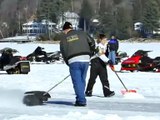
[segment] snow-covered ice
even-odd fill
[[[68,68],[65,64],[31,64],[31,70],[28,75],[9,75],[4,71],[0,71],[0,120],[160,120],[160,91],[159,93],[160,85],[160,73],[146,72],[130,72],[118,73],[119,77],[121,78],[128,89],[135,89],[138,93],[131,93],[122,95],[121,90],[125,90],[115,74],[108,67],[108,72],[110,83],[111,89],[115,91],[116,95],[110,98],[104,98],[102,92],[101,84],[99,78],[97,78],[96,84],[95,84],[92,97],[87,97],[87,107],[74,107],[73,104],[75,101],[75,96],[72,85],[71,78],[67,78],[65,81],[49,92],[52,98],[45,104],[46,105],[29,107],[24,105],[22,102],[23,96],[25,91],[39,90],[46,91],[56,84],[68,75],[69,75]],[[18,43],[0,43],[0,49],[5,47],[9,47],[17,49],[20,52],[15,54],[25,56],[34,51],[37,46],[41,46],[45,48],[46,51],[50,52],[54,51],[59,50],[59,45],[57,44],[26,43],[16,44]],[[148,55],[153,58],[160,55],[160,48],[159,50],[160,43],[129,43],[120,43],[120,51],[125,51],[130,57],[137,49],[149,50],[153,50]],[[86,83],[88,81],[89,75],[89,69],[88,71]],[[120,67],[120,64],[116,66],[117,71]]]

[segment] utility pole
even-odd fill
[[[20,11],[18,11],[18,21],[19,29],[19,33],[21,33],[21,18]]]
[[[100,10],[101,0],[99,0],[98,7],[98,12]]]
[[[2,37],[3,39],[4,37],[2,31],[0,29],[0,33]]]
[[[28,4],[25,8],[24,6],[25,14],[25,18],[27,22],[28,20]]]
[[[47,31],[48,33],[47,32],[49,40],[50,40],[50,28],[49,21],[50,11],[48,6],[47,14],[47,18],[46,23],[47,21]]]
[[[71,10],[73,13],[74,9],[74,4],[73,0],[71,0]]]

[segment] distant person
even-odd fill
[[[90,59],[90,56],[93,50],[95,50],[95,41],[89,35],[82,31],[73,30],[72,28],[72,24],[69,22],[65,22],[63,29],[64,34],[62,34],[60,42],[60,50],[64,59],[65,63],[69,66],[69,70],[72,80],[73,86],[76,96],[75,106],[86,106],[85,89],[86,81],[86,77]]]
[[[116,35],[111,35],[111,39],[109,39],[107,47],[108,53],[108,57],[113,63],[114,66],[116,63],[116,55],[119,47],[119,43],[115,36]],[[115,67],[113,66],[112,66],[113,68]]]
[[[92,96],[93,88],[94,85],[96,81],[96,78],[99,76],[100,79],[102,84],[103,93],[104,97],[110,97],[114,95],[115,94],[114,91],[110,91],[110,87],[109,85],[107,69],[106,65],[108,64],[112,64],[112,61],[107,58],[105,54],[107,47],[107,42],[106,38],[107,39],[105,35],[104,34],[100,34],[99,37],[97,44],[98,44],[97,47],[98,45],[99,52],[91,58],[91,65],[90,72],[90,76],[86,90],[85,94],[87,95],[85,96]]]

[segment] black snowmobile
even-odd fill
[[[27,60],[25,57],[19,56],[14,56],[13,54],[19,51],[15,50],[17,49],[7,48],[9,47],[2,49],[0,51],[1,55],[0,60],[0,71],[5,71],[9,74],[28,74],[29,71],[30,73],[30,62],[28,61]]]
[[[47,52],[43,50],[45,49],[39,46],[31,53],[32,54],[27,55],[27,59],[31,62],[44,62],[48,64],[50,63],[54,63],[56,61],[63,61],[62,56],[60,51],[50,52],[47,53]]]
[[[153,62],[154,66],[153,71],[158,72],[160,72],[160,57],[157,57],[153,59]]]

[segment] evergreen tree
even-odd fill
[[[1,4],[1,3],[5,0],[0,0],[0,6]]]
[[[90,21],[93,16],[93,10],[91,6],[88,1],[89,0],[83,0],[82,5],[80,12],[80,26],[78,26],[84,30],[84,31],[89,30],[90,26],[90,22],[92,21]]]
[[[132,9],[133,7],[132,12],[132,16],[134,24],[136,22],[142,22],[143,18],[144,10],[145,5],[147,1],[145,0],[136,0],[132,1],[131,5],[132,3]]]
[[[37,13],[36,12],[38,21],[41,21],[43,19],[51,19],[49,20],[55,19],[54,15],[53,6],[51,6],[55,3],[54,2],[53,0],[41,0],[38,6]]]
[[[106,12],[106,5],[105,0],[101,0],[100,4],[99,13],[100,17],[103,17]]]
[[[37,15],[38,20],[41,20],[45,18],[46,19],[52,20],[53,22],[57,22],[57,20],[58,16],[62,15],[64,12],[71,9],[71,4],[69,4],[71,0],[41,0],[38,6]]]
[[[100,24],[99,28],[99,32],[101,32],[109,35],[110,31],[112,31],[113,23],[114,23],[113,20],[113,14],[112,9],[113,11],[112,6],[106,6],[105,0],[101,0],[99,12]]]
[[[115,4],[111,4],[113,5],[108,6],[105,8],[105,12],[103,11],[100,17],[101,17],[101,29],[104,29],[101,31],[103,31],[110,36],[110,34],[111,34],[115,33],[114,34],[121,39],[124,39],[129,37],[130,35],[131,37],[131,32],[133,28],[132,17],[130,15],[130,9],[127,5],[126,7],[123,3],[123,6],[119,5],[115,6]],[[104,4],[102,1],[102,6],[104,6]]]
[[[114,4],[120,4],[122,1],[123,0],[113,0]]]
[[[117,16],[117,23],[115,29],[116,27],[116,34],[118,38],[122,39],[126,39],[130,37],[131,36],[132,26],[131,28],[132,24],[130,14],[131,13],[129,13],[127,8],[120,7],[119,9],[118,7]]]
[[[145,5],[143,18],[143,22],[146,29],[150,31],[157,30],[159,26],[160,14],[160,8],[157,2],[157,0],[148,0]]]

